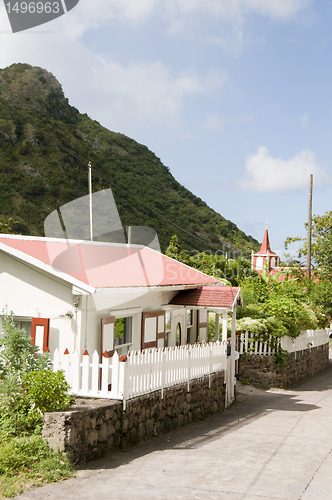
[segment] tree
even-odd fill
[[[1,223],[0,221],[0,233],[5,234],[15,234],[14,227],[18,222],[13,220],[10,216],[7,223]]]
[[[315,267],[320,267],[323,272],[328,274],[332,274],[332,211],[330,211],[321,216],[315,215],[312,219],[312,254]],[[303,241],[303,246],[298,251],[298,257],[306,256],[307,252],[307,238],[294,237],[288,237],[285,242],[285,248],[287,249],[290,243],[297,241]],[[307,230],[307,222],[305,226]]]
[[[242,257],[238,257],[237,259],[228,259],[226,256],[219,252],[215,253],[192,251],[190,255],[183,250],[178,241],[178,238],[175,234],[171,239],[168,247],[165,253],[168,256],[219,280],[227,285],[238,286],[243,279],[247,276],[257,276],[256,271],[252,271],[250,261]]]

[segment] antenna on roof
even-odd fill
[[[88,164],[89,190],[89,202],[90,222],[90,240],[93,241],[93,235],[92,216],[92,176],[91,171],[92,169],[91,162],[90,160]]]

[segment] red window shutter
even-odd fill
[[[49,351],[49,332],[50,318],[32,318],[31,332],[32,344],[38,346],[44,353]]]

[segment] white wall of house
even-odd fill
[[[105,289],[99,290],[94,294],[80,300],[80,308],[82,320],[82,330],[78,344],[81,353],[86,348],[91,355],[96,349],[99,353],[101,342],[101,319],[113,316],[117,318],[132,316],[132,341],[130,346],[115,347],[119,354],[124,354],[129,350],[141,350],[141,333],[142,313],[166,310],[171,310],[172,314],[171,319],[171,333],[169,337],[169,345],[176,345],[176,327],[179,322],[182,332],[181,343],[185,345],[187,336],[186,313],[186,309],[183,307],[177,309],[165,307],[179,290],[179,288],[167,290],[156,287],[146,291],[130,288]],[[195,333],[192,336],[192,342],[195,342]],[[86,309],[86,300],[87,302],[87,312]]]
[[[77,327],[75,320],[72,290],[72,285],[60,279],[24,263],[6,254],[0,253],[0,315],[6,308],[8,313],[13,312],[14,316],[23,319],[31,320],[31,318],[50,318],[50,328],[49,337],[51,350],[59,347],[61,353],[66,348],[74,350]],[[69,311],[74,314],[72,319],[66,315]]]

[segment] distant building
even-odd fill
[[[252,269],[262,274],[265,269],[267,273],[269,273],[279,267],[279,256],[271,250],[269,240],[268,229],[266,228],[264,235],[262,244],[260,250],[256,254],[252,253],[251,260],[252,265]]]

